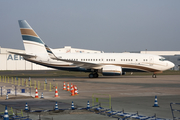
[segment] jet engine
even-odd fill
[[[102,72],[103,76],[118,76],[122,75],[122,67],[113,65],[104,65],[102,68]]]

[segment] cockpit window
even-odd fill
[[[161,61],[165,61],[167,59],[163,58],[158,59]]]

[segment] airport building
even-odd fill
[[[0,70],[54,70],[51,68],[46,67],[33,63],[29,62],[25,60],[24,60],[22,56],[16,55],[9,53],[8,52],[8,51],[17,52],[26,52],[23,50],[14,49],[6,48],[1,48],[0,46]],[[168,60],[174,63],[175,65],[175,67],[171,69],[176,70],[180,70],[180,51],[140,51],[138,52],[132,52],[134,53],[151,54],[159,55],[164,57]],[[102,53],[101,51],[89,50],[85,49],[71,48],[71,46],[66,46],[63,48],[53,49],[53,52],[66,53]]]

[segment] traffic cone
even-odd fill
[[[58,107],[58,105],[56,101],[55,108],[54,110],[59,110]]]
[[[58,97],[58,93],[57,86],[55,92],[55,97]]]
[[[78,88],[77,89],[77,95],[79,95]]]
[[[67,85],[67,91],[70,91],[69,86],[69,82]]]
[[[157,96],[155,96],[154,106],[152,107],[160,107],[158,105]]]
[[[73,85],[73,89],[75,93],[75,85]]]
[[[71,96],[74,96],[74,88],[72,86],[71,92]]]
[[[25,107],[25,111],[28,111],[28,104],[26,103]]]
[[[72,100],[72,102],[71,109],[74,110],[75,108],[74,109],[74,104]]]
[[[36,87],[35,98],[39,98],[38,95],[38,91]]]
[[[66,86],[64,81],[64,84],[63,87],[64,85],[63,90],[66,90]]]
[[[8,109],[7,111],[7,106],[5,106],[4,119],[5,120],[9,120]]]
[[[41,98],[42,99],[44,99],[43,94],[43,93],[42,91]]]
[[[70,91],[72,94],[72,88],[73,86],[71,82],[71,91]]]
[[[75,84],[74,90],[74,94],[77,95],[77,86]]]
[[[88,100],[87,104],[87,108],[85,109],[90,109],[90,105]]]

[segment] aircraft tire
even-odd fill
[[[89,78],[98,78],[100,76],[96,73],[92,74],[91,72],[89,75]]]
[[[94,78],[94,75],[93,74],[89,74],[89,78]]]
[[[152,77],[155,78],[156,78],[156,74],[153,74]]]
[[[99,75],[96,73],[92,75],[95,77],[93,78],[98,78]]]

